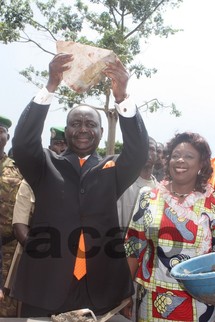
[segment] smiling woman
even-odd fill
[[[198,134],[194,133],[184,132],[185,133],[178,134],[169,142],[167,144],[166,154],[167,156],[167,177],[170,182],[168,187],[170,191],[172,190],[175,192],[182,194],[188,194],[194,190],[202,192],[205,192],[205,187],[212,173],[211,160],[211,151],[209,146],[205,139]]]
[[[196,133],[185,132],[176,135],[166,145],[166,179],[158,184],[157,188],[148,193],[141,189],[138,198],[129,227],[125,244],[130,268],[133,277],[142,288],[142,300],[139,311],[140,321],[204,321],[211,322],[215,321],[215,311],[213,306],[209,306],[194,299],[177,280],[170,276],[171,268],[181,262],[196,256],[211,252],[213,247],[215,214],[213,209],[215,204],[214,190],[208,182],[212,172],[210,159],[211,155],[210,147],[203,137]],[[124,310],[124,314],[128,316],[129,306]]]

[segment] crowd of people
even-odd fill
[[[198,133],[185,132],[176,134],[169,142],[161,143],[148,136],[143,120],[127,90],[129,75],[120,60],[107,64],[104,74],[110,79],[123,139],[123,147],[120,155],[111,155],[101,158],[97,151],[103,132],[101,117],[97,110],[85,104],[75,106],[68,113],[65,126],[50,128],[50,145],[46,149],[42,145],[41,136],[45,120],[54,94],[63,78],[63,73],[69,69],[73,56],[69,54],[58,54],[50,61],[48,82],[31,101],[21,115],[16,127],[9,156],[4,151],[9,138],[10,119],[0,116],[0,234],[1,238],[0,267],[0,317],[49,317],[54,314],[86,308],[92,310],[96,316],[100,316],[119,306],[125,299],[129,299],[128,304],[111,320],[115,322],[132,320],[133,322],[156,321],[215,322],[214,306],[192,297],[170,273],[172,267],[185,260],[211,252],[215,249],[215,202],[213,168],[213,161],[210,148],[206,140]]]

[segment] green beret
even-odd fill
[[[65,140],[64,127],[52,127],[50,128],[51,134],[51,140]]]
[[[0,117],[0,126],[6,128],[8,131],[8,128],[10,128],[12,124],[11,120],[8,119],[8,118],[1,116]]]

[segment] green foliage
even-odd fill
[[[120,154],[122,150],[123,146],[123,144],[118,141],[116,142],[115,143],[115,154]]]
[[[22,40],[35,42],[29,37],[27,32],[29,25],[38,31],[47,33],[51,40],[63,39],[66,40],[71,40],[104,48],[112,49],[132,73],[133,71],[138,78],[144,74],[148,77],[155,73],[155,69],[150,70],[139,63],[132,64],[136,55],[140,53],[140,39],[144,37],[145,41],[151,35],[163,36],[167,37],[169,34],[173,34],[178,31],[169,26],[165,26],[162,15],[168,7],[177,7],[183,0],[139,0],[133,1],[129,0],[117,1],[107,0],[93,1],[95,0],[88,1],[76,0],[70,3],[74,5],[66,5],[59,0],[33,0],[29,1],[23,0],[11,0],[1,1],[0,20],[1,41],[5,43]],[[82,31],[86,24],[92,35],[91,37],[84,35]],[[96,11],[92,11],[88,8],[90,4],[97,4]],[[38,44],[41,49],[42,45]]]
[[[0,41],[5,44],[7,44],[14,41],[18,41],[20,38],[20,33],[25,30],[25,28],[28,23],[32,18],[33,17],[33,13],[30,6],[30,2],[26,0],[27,1],[19,0],[1,0],[0,3]]]
[[[32,43],[45,52],[51,54],[49,44],[59,40],[73,41],[113,50],[130,72],[138,78],[143,77],[150,77],[158,71],[155,68],[149,69],[135,58],[140,52],[140,40],[144,39],[145,43],[150,36],[167,37],[174,34],[179,31],[165,24],[163,17],[164,12],[168,9],[178,7],[184,0],[87,0],[77,0],[65,2],[62,0],[0,0],[0,42],[6,44],[13,42]],[[103,105],[106,116],[109,108],[110,81],[106,79],[86,93],[80,95],[70,90],[64,86],[60,86],[56,94],[63,109],[67,109],[77,103],[84,102],[91,96],[98,99]],[[38,71],[32,66],[30,66],[20,73],[29,81],[39,87],[44,83],[48,75],[48,71]],[[143,104],[151,112],[155,112],[160,108],[167,107],[155,100],[149,104]],[[169,108],[171,113],[179,117],[180,113],[173,103]],[[42,43],[35,38],[41,34],[46,37],[46,41]]]
[[[120,154],[122,150],[123,146],[123,144],[121,142],[117,141],[115,143],[115,147],[114,154]],[[105,157],[107,153],[106,154],[107,150],[107,142],[105,142],[105,148],[97,148],[97,151],[100,156]]]
[[[181,116],[181,112],[177,110],[177,109],[174,103],[173,103],[170,105],[164,105],[161,101],[160,103],[157,99],[153,99],[145,103],[137,108],[143,111],[149,111],[150,113],[154,113],[158,111],[160,109],[170,109],[170,114],[172,115],[176,115],[174,116],[179,117]]]
[[[98,153],[102,158],[106,156],[106,148],[99,148],[98,146],[97,151]]]
[[[50,31],[52,35],[56,35],[58,40],[60,36],[63,40],[70,40],[77,41],[77,33],[81,31],[82,28],[83,18],[77,15],[77,13],[73,13],[70,6],[67,6],[63,4],[59,5],[59,1],[55,0],[50,0],[45,2],[41,1],[35,1],[36,5],[40,12],[46,19],[46,23],[45,25],[46,29]]]

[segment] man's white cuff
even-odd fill
[[[54,93],[52,93],[48,92],[48,91],[46,87],[43,87],[37,94],[34,98],[33,101],[38,104],[43,105],[50,105],[54,96]]]
[[[119,114],[125,117],[131,118],[131,117],[135,116],[136,112],[136,105],[135,105],[133,100],[129,95],[125,100],[120,103],[119,104],[115,103],[115,106]]]

